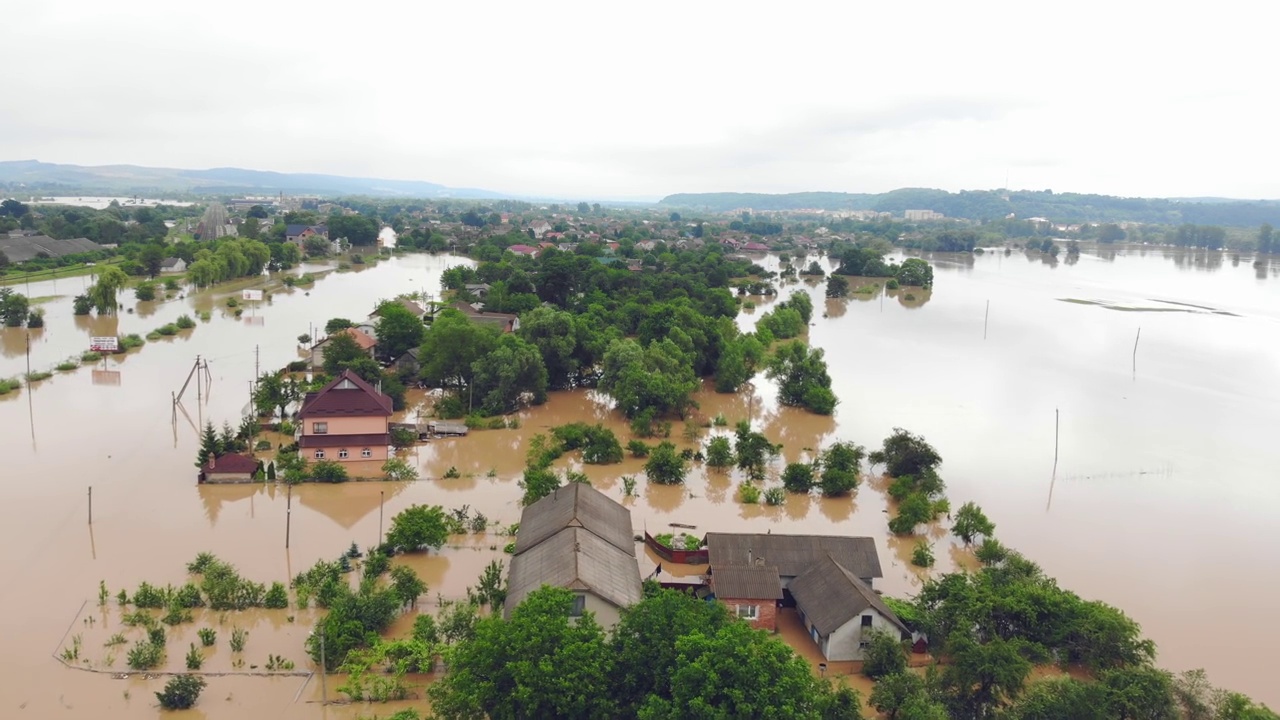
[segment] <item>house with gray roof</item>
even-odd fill
[[[727,533],[707,533],[706,538],[709,564],[713,575],[718,567],[762,564],[776,567],[783,588],[789,588],[791,582],[810,568],[814,562],[829,554],[869,586],[882,574],[874,539],[867,537],[773,534]]]
[[[525,508],[522,514],[508,576],[508,593],[503,612],[508,616],[529,594],[545,585],[567,588],[575,593],[574,618],[590,610],[603,627],[611,628],[618,622],[621,609],[641,600],[641,583],[629,510],[587,484],[571,482]]]
[[[843,566],[829,553],[815,562],[803,573],[792,581],[789,588],[806,631],[828,661],[861,661],[873,633],[884,632],[904,640],[912,638],[910,630],[888,607],[874,590],[853,572]]]

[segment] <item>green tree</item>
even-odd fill
[[[206,685],[206,681],[201,677],[194,675],[176,675],[167,682],[162,692],[156,692],[155,694],[162,708],[169,710],[185,710],[194,706]]]
[[[561,486],[561,480],[553,471],[542,465],[529,465],[525,469],[519,484],[523,491],[521,506],[527,506],[550,494],[557,488]]]
[[[357,246],[371,246],[376,243],[379,231],[378,223],[372,218],[365,215],[356,214],[354,215],[333,215],[329,217],[327,223],[329,237],[333,239],[344,239],[351,244]]]
[[[849,283],[845,277],[837,274],[832,274],[827,281],[825,293],[827,298],[837,299],[847,297],[850,291]]]
[[[794,493],[808,493],[815,486],[814,466],[807,463],[789,463],[782,473],[782,482],[787,491]]]
[[[1259,229],[1257,241],[1257,248],[1259,253],[1272,253],[1274,246],[1273,227],[1267,223],[1263,223]]]
[[[965,542],[966,546],[970,545],[977,536],[989,537],[994,532],[995,526],[985,515],[981,509],[973,502],[965,502],[956,513],[951,531]]]
[[[864,651],[862,674],[873,679],[907,671],[907,654],[898,638],[888,632],[880,631],[870,633],[871,637]]]
[[[783,719],[816,718],[818,709],[823,702],[822,687],[814,677],[808,664],[783,643],[744,623],[729,622],[714,630],[695,631],[680,637],[675,641],[676,661],[671,677],[671,699],[650,695],[639,713],[640,720],[663,720],[681,718],[697,718],[711,720],[759,717]]]
[[[386,539],[387,544],[406,551],[411,551],[427,548],[439,549],[448,538],[448,527],[444,510],[439,506],[414,505],[397,514],[392,520]]]
[[[706,455],[706,463],[709,467],[716,468],[723,468],[732,466],[735,461],[730,440],[724,436],[717,436],[712,438],[708,441]]]
[[[567,589],[546,586],[529,594],[513,612],[509,621],[496,614],[477,621],[472,639],[458,644],[450,655],[449,673],[428,688],[433,713],[445,720],[473,720],[486,717],[501,720],[524,718],[611,718],[617,716],[617,703],[608,688],[615,663],[604,632],[589,612],[571,621],[575,595]]]
[[[1109,670],[1102,673],[1098,680],[1106,690],[1110,716],[1122,720],[1176,720],[1180,717],[1174,696],[1172,674],[1146,664],[1131,667]]]
[[[1115,717],[1110,711],[1106,687],[1100,683],[1080,681],[1070,677],[1043,678],[1031,683],[1012,705],[1002,712],[1001,717],[1010,720],[1055,720],[1069,718],[1073,720],[1110,720]]]
[[[324,330],[326,335],[331,335],[340,331],[354,326],[353,322],[348,319],[335,317],[326,322]]]
[[[1126,232],[1119,225],[1112,223],[1107,223],[1099,226],[1098,231],[1098,239],[1100,243],[1111,244],[1126,239]]]
[[[612,644],[615,666],[613,695],[617,698],[622,715],[633,717],[649,695],[668,702],[674,697],[673,678],[679,660],[676,645],[680,638],[695,632],[715,634],[722,626],[732,621],[723,604],[703,602],[691,594],[663,589],[646,597],[642,602],[622,610],[622,616],[615,630]]]
[[[497,328],[472,323],[459,311],[451,308],[441,311],[436,317],[423,342],[419,357],[421,367],[420,374],[423,381],[435,387],[459,390],[471,384],[474,372],[473,367],[475,362],[496,348],[499,334]]]
[[[869,699],[870,705],[887,716],[890,720],[950,720],[945,707],[934,699],[925,679],[909,670],[881,677],[876,683]]]
[[[644,467],[648,479],[653,482],[664,485],[676,485],[684,482],[686,470],[685,461],[670,441],[663,441],[652,450]]]
[[[317,235],[313,235],[306,238],[303,243],[303,250],[308,258],[323,257],[327,255],[331,248],[330,242],[323,237]]]
[[[541,355],[536,348],[517,335],[508,333],[499,337],[495,348],[472,363],[472,380],[477,398],[483,411],[490,414],[499,414],[515,411],[527,396],[534,405],[545,402],[548,382],[546,369]]]
[[[931,289],[933,282],[933,268],[924,260],[917,258],[907,258],[901,265],[895,275],[901,285],[919,287],[926,289]]]
[[[222,452],[221,444],[217,434],[211,422],[207,422],[201,436],[201,444],[195,464],[199,468],[203,468],[207,463],[210,457],[218,455]]]
[[[634,339],[615,340],[604,354],[599,389],[613,397],[626,417],[633,418],[645,409],[652,409],[659,416],[675,413],[682,416],[691,402],[691,396],[698,383],[689,358],[671,339],[656,340],[643,349]]]
[[[956,633],[947,639],[946,646],[951,662],[942,672],[942,683],[947,692],[953,715],[961,717],[989,717],[995,709],[1018,695],[1021,691],[1033,667],[1024,655],[1025,642],[1018,640],[1010,641],[997,637],[980,644],[966,634]]]
[[[288,418],[287,410],[289,405],[302,399],[302,389],[297,382],[281,373],[268,373],[260,377],[256,386],[254,394],[255,405],[260,415],[274,415],[278,408],[281,420]]]
[[[360,347],[354,338],[349,333],[339,332],[329,337],[322,351],[324,372],[335,377],[349,364],[362,358],[368,359],[368,352]]]
[[[246,216],[250,218],[263,219],[268,219],[268,214],[263,205],[252,205],[246,213]]]
[[[128,276],[118,267],[113,265],[104,267],[98,275],[95,284],[89,287],[87,293],[98,314],[114,314],[118,306],[117,297],[119,292],[128,282]]]
[[[27,297],[8,288],[0,288],[0,319],[6,327],[21,327],[28,318],[29,310],[29,302]]]
[[[779,383],[779,403],[791,406],[801,406],[817,414],[831,415],[838,401],[831,389],[831,379],[828,373],[822,348],[810,350],[804,343],[796,341],[780,346],[768,365],[767,376]]]
[[[138,260],[142,265],[147,276],[153,278],[157,277],[160,273],[162,264],[165,257],[165,253],[164,249],[156,245],[148,245],[139,253]]]
[[[937,451],[920,436],[912,434],[901,428],[894,428],[892,435],[885,439],[881,449],[873,452],[869,455],[870,462],[885,464],[887,473],[895,478],[904,475],[918,476],[927,471],[936,469],[941,462],[941,458]]]
[[[740,421],[735,430],[735,437],[734,454],[736,458],[738,468],[744,470],[750,479],[754,481],[760,481],[764,479],[767,465],[770,459],[777,456],[781,446],[772,444],[767,437],[761,433],[751,430],[749,423],[745,421]]]
[[[830,497],[839,496],[851,492],[857,486],[861,461],[865,454],[864,448],[852,442],[839,441],[833,444],[822,454],[821,463],[820,485],[823,495]]]
[[[376,312],[379,317],[375,326],[379,353],[387,360],[394,360],[412,348],[418,348],[422,343],[426,328],[423,323],[412,311],[395,301],[388,301],[379,305]]]

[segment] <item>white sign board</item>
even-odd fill
[[[118,338],[113,336],[107,337],[91,337],[90,350],[97,352],[117,352],[119,348],[118,342]]]
[[[259,289],[244,289],[242,292],[242,299],[246,301],[261,301],[263,298],[263,291]]]

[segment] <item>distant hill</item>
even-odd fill
[[[429,182],[347,177],[334,175],[287,173],[230,168],[199,170],[145,167],[130,165],[86,166],[32,161],[0,161],[0,184],[25,185],[33,191],[53,195],[61,193],[90,194],[265,194],[276,193],[321,195],[325,196],[356,195],[387,197],[492,199],[506,197],[499,193],[476,189],[452,188]]]
[[[906,209],[925,209],[942,213],[948,217],[975,220],[997,220],[1012,214],[1019,218],[1041,217],[1060,222],[1089,222],[1126,221],[1167,224],[1194,224],[1251,227],[1267,223],[1280,226],[1280,200],[1249,201],[1217,198],[1151,199],[1043,191],[963,191],[956,193],[928,188],[904,188],[881,194],[862,194],[827,192],[810,192],[783,194],[722,193],[687,193],[670,195],[659,201],[662,205],[720,212],[742,209],[785,211],[803,209],[844,210],[872,210],[892,213],[900,219]]]

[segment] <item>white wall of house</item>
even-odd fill
[[[826,659],[833,662],[846,661],[859,661],[863,659],[861,643],[869,641],[869,631],[882,631],[896,638],[902,634],[900,629],[873,609],[869,608],[859,616],[855,617],[825,637],[819,636],[815,641]],[[811,639],[814,637],[814,629],[808,618],[804,617],[805,628]],[[871,617],[871,627],[863,627],[863,617]],[[868,634],[864,640],[864,633]]]
[[[620,621],[620,609],[608,601],[590,592],[574,591],[578,594],[584,596],[585,600],[584,609],[593,613],[598,624],[606,630],[611,629]]]

